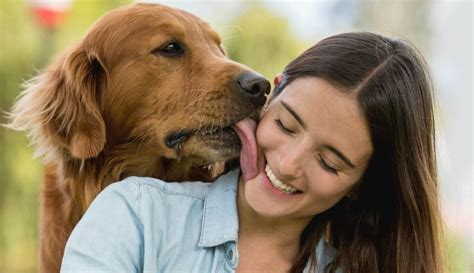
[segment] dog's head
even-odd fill
[[[268,81],[248,68],[232,61],[226,57],[219,37],[208,24],[187,12],[155,4],[137,4],[110,12],[101,18],[78,44],[64,54],[44,72],[28,83],[26,89],[14,107],[12,113],[12,128],[29,130],[33,141],[43,154],[49,154],[53,150],[74,159],[87,159],[96,157],[105,150],[129,143],[137,143],[146,148],[148,153],[173,159],[183,157],[191,159],[198,164],[207,164],[237,157],[240,150],[240,141],[231,128],[234,123],[248,116],[256,118],[270,88]]]

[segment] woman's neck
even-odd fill
[[[237,200],[237,204],[239,220],[239,244],[242,239],[246,240],[250,239],[257,245],[259,244],[263,247],[270,248],[291,260],[295,258],[298,253],[300,245],[300,236],[310,219],[296,219],[269,217],[256,213],[248,204],[245,198],[244,192],[245,184],[241,176],[239,180]]]

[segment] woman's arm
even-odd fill
[[[112,184],[98,195],[69,237],[62,262],[61,273],[79,272],[83,273],[90,272],[98,273],[103,272],[125,273],[142,272],[143,268],[143,228],[139,214],[140,196],[140,184],[133,178],[129,178],[121,182]]]

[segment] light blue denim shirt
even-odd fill
[[[66,273],[72,272],[91,273],[107,272],[122,273],[144,272],[149,273],[195,273],[217,272],[222,273],[235,272],[239,257],[237,249],[238,235],[238,218],[236,201],[239,170],[233,170],[212,183],[192,182],[168,183],[152,178],[132,177],[110,185],[98,195],[72,233],[67,243],[62,264],[61,272]],[[321,240],[317,247],[319,269],[334,259],[335,250]],[[305,271],[309,273],[309,263]]]

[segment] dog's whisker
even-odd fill
[[[173,99],[174,100],[179,100],[182,98],[189,98],[190,94],[193,94],[198,92],[206,94],[208,94],[210,93],[208,89],[200,88],[193,88],[189,90],[187,91],[189,92],[182,92],[177,94]],[[192,104],[190,104],[186,106],[186,107],[190,108],[195,106]],[[182,109],[185,111],[188,109],[186,108]]]
[[[232,36],[240,36],[242,37],[244,32],[242,27],[241,27],[237,25],[228,25],[221,28],[223,32],[228,32],[223,35],[223,40],[227,39],[228,37],[229,31]],[[237,31],[237,34],[232,34],[233,31]],[[230,30],[225,30],[228,29]]]
[[[201,118],[196,129],[196,131],[198,131],[202,129],[204,125],[204,120],[206,117],[207,116],[201,115]],[[191,124],[193,116],[189,116],[189,119],[188,117],[187,122],[190,122]]]
[[[199,124],[198,130],[201,130],[204,122],[205,117],[203,114],[201,117],[201,120]]]
[[[227,41],[232,39],[241,37],[241,35],[231,35],[223,37],[222,41],[223,39],[223,41]]]
[[[179,101],[183,98],[184,98],[188,99],[190,95],[198,92],[205,93],[205,94],[209,93],[208,89],[200,88],[195,88],[188,90],[188,92],[178,92],[174,98],[172,99],[178,101]],[[184,107],[183,110],[184,112],[188,112],[189,108],[195,107],[195,104],[192,104],[190,103]],[[193,116],[189,114],[189,118],[185,121],[185,125],[186,124],[192,123],[192,120]]]

